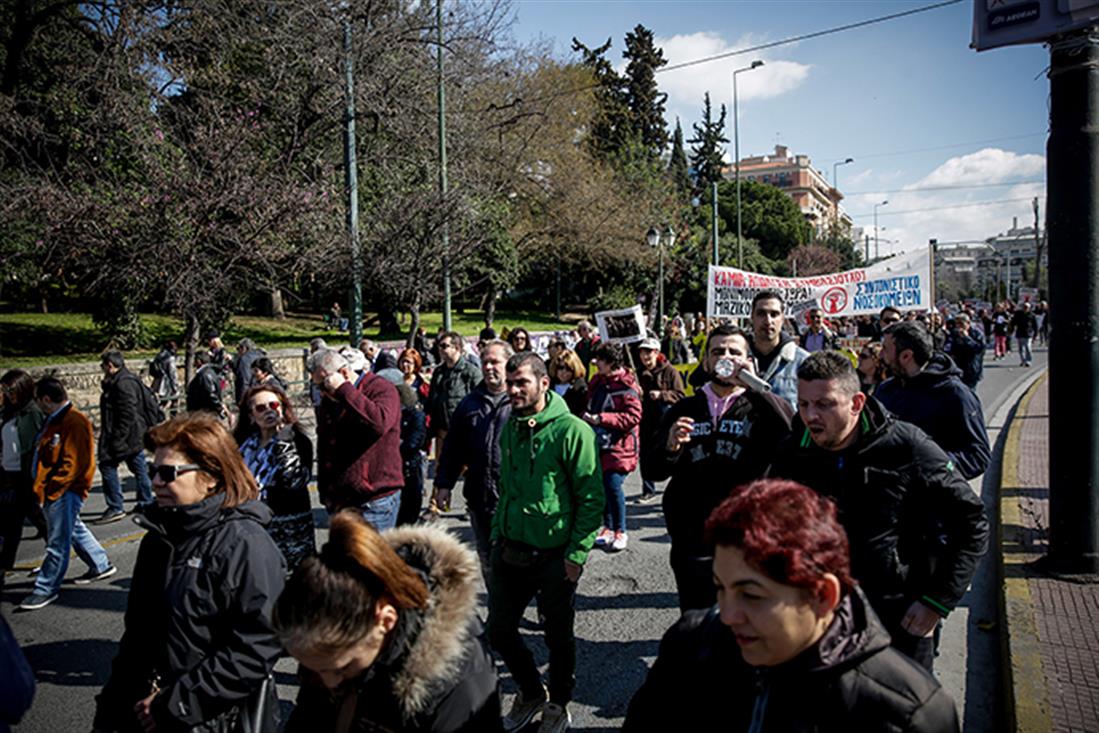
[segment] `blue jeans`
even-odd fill
[[[48,529],[45,559],[35,582],[34,593],[51,595],[57,592],[66,574],[70,558],[70,549],[74,549],[81,560],[91,569],[97,572],[105,571],[110,565],[107,554],[79,517],[84,501],[77,493],[67,491],[55,501],[47,502],[44,508]]]
[[[1019,348],[1021,363],[1028,364],[1033,360],[1031,347],[1032,341],[1032,337],[1017,337]]]
[[[103,483],[103,492],[109,511],[124,511],[123,494],[120,479],[118,473],[118,466],[120,462],[125,462],[135,479],[137,486],[137,500],[139,504],[147,504],[153,502],[152,487],[147,471],[146,459],[144,451],[139,452],[125,458],[118,462],[101,462],[99,467]]]
[[[365,503],[361,506],[361,512],[364,519],[372,524],[376,530],[380,532],[395,527],[400,503],[401,494],[399,490],[391,494]]]
[[[604,471],[603,476],[605,495],[604,526],[616,532],[626,532],[625,522],[626,512],[623,484],[628,473],[622,472],[614,472]]]

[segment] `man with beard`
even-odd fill
[[[765,290],[757,293],[752,302],[751,311],[752,330],[751,351],[757,372],[762,379],[770,384],[775,393],[789,403],[792,410],[797,408],[797,369],[809,354],[797,344],[797,340],[785,333],[784,300],[778,292]]]

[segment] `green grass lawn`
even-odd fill
[[[95,327],[89,314],[80,313],[0,313],[0,368],[40,366],[66,362],[95,361],[107,345],[107,339]],[[290,314],[283,320],[247,315],[235,316],[222,337],[229,349],[241,338],[248,337],[265,348],[306,347],[310,339],[319,336],[334,343],[346,342],[348,334],[327,329],[320,315]],[[494,325],[497,331],[521,325],[533,331],[568,329],[574,322],[558,322],[550,312],[498,312]],[[142,314],[141,318],[149,335],[150,343],[158,344],[169,338],[181,341],[182,323],[180,319],[160,314]],[[461,334],[476,337],[484,323],[480,310],[452,314],[453,326]],[[421,324],[429,334],[435,334],[442,325],[442,313],[421,313]],[[379,334],[376,328],[366,333],[368,337],[384,340],[401,340],[406,333]],[[129,358],[146,359],[156,354],[154,349],[127,352]]]

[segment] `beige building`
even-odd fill
[[[742,180],[749,180],[772,185],[781,189],[794,200],[805,217],[819,233],[824,233],[837,221],[840,231],[850,231],[852,220],[840,205],[843,194],[828,183],[820,172],[813,167],[809,157],[805,155],[791,156],[786,146],[776,145],[774,154],[742,158],[740,162],[740,175]],[[725,180],[734,180],[736,167],[731,165],[723,170]]]

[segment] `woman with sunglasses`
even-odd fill
[[[301,685],[295,708],[286,725],[286,733],[342,731],[401,731],[405,733],[491,733],[503,731],[496,672],[477,615],[477,585],[480,573],[476,554],[445,530],[429,526],[400,527],[380,534],[353,509],[332,516],[329,539],[319,555],[306,559],[289,580],[275,607],[274,624],[285,647],[300,663]]]
[[[760,733],[784,731],[884,731],[912,733],[946,733],[959,730],[955,705],[933,676],[890,645],[890,637],[851,574],[849,545],[834,504],[803,485],[788,481],[760,480],[738,488],[710,516],[706,524],[707,541],[715,548],[712,567],[718,602],[713,608],[687,612],[665,635],[649,676],[630,704],[622,731],[676,730],[721,723],[722,729]]]
[[[314,455],[312,442],[299,424],[287,394],[272,383],[252,386],[243,396],[239,408],[239,417],[234,433],[245,463],[258,484],[260,500],[266,503],[274,515],[267,529],[286,560],[288,572],[292,572],[303,559],[316,551],[312,508],[308,490]]]
[[[860,380],[862,392],[868,396],[872,396],[880,384],[890,376],[889,371],[880,356],[883,345],[879,342],[868,342],[862,346],[858,354],[857,369]]]
[[[134,520],[148,531],[140,545],[128,597],[124,631],[108,682],[98,697],[94,731],[236,731],[244,715],[257,733],[274,733],[277,727],[277,701],[270,675],[282,649],[270,625],[273,606],[284,585],[285,567],[282,556],[264,528],[272,512],[258,500],[257,484],[243,462],[231,435],[214,416],[202,412],[178,416],[149,430],[144,441],[155,456],[150,471],[156,503]]]

